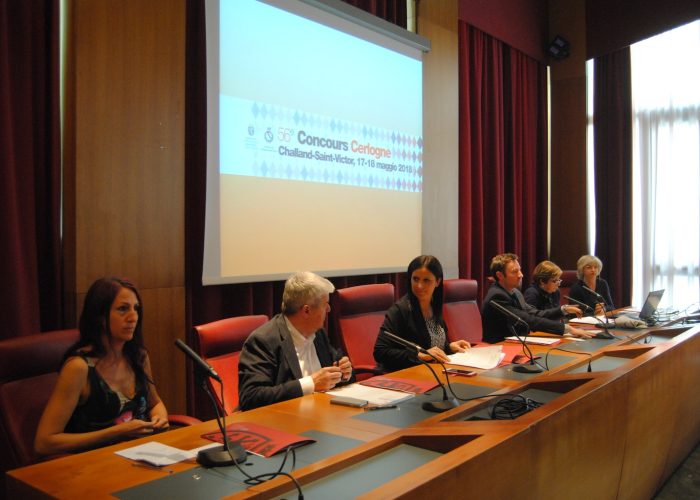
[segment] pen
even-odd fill
[[[451,368],[447,368],[449,369],[443,370],[443,373],[448,374],[458,375],[470,377],[472,376],[476,376],[477,374],[476,372],[465,370]]]
[[[365,406],[364,409],[366,411],[371,411],[385,409],[390,409],[397,408],[397,406],[395,405],[377,405],[373,406]]]
[[[342,350],[337,350],[335,355],[335,359],[333,363],[333,366],[339,367],[340,360],[345,356]],[[341,374],[341,382],[346,382],[351,379],[351,375],[348,375],[347,377],[343,374]]]

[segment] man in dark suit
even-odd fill
[[[491,262],[490,271],[495,281],[489,289],[482,305],[483,341],[491,343],[501,342],[507,336],[511,335],[508,325],[513,320],[495,308],[489,305],[493,300],[526,322],[531,331],[540,331],[562,335],[566,333],[575,337],[592,338],[594,334],[564,323],[560,320],[565,316],[565,306],[542,310],[537,309],[527,303],[519,289],[522,283],[523,277],[517,255],[510,253],[496,255]]]
[[[352,377],[352,366],[347,356],[343,356],[331,346],[323,326],[329,309],[329,294],[334,291],[333,283],[311,272],[300,272],[293,275],[286,281],[282,301],[281,313],[254,331],[244,344],[239,361],[239,409],[246,410],[298,397],[318,391],[330,390],[340,383],[347,383]]]

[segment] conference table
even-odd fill
[[[449,498],[650,498],[700,440],[700,393],[696,386],[700,378],[700,326],[678,324],[633,330],[611,330],[618,339],[577,341],[564,339],[554,347],[531,346],[533,352],[548,369],[536,375],[514,372],[511,365],[481,371],[474,377],[448,375],[454,392],[463,400],[458,406],[441,414],[423,411],[422,402],[443,399],[440,387],[397,404],[397,408],[372,411],[330,404],[330,395],[319,393],[228,416],[227,424],[250,422],[315,440],[295,450],[294,464],[288,455],[283,469],[295,477],[307,498],[416,498],[422,496]],[[192,459],[157,469],[144,468],[114,453],[150,440],[187,450],[209,443],[201,435],[218,430],[215,420],[136,440],[28,466],[7,473],[8,498],[169,498],[292,498],[298,495],[293,481],[283,475],[251,486],[237,467],[203,468]],[[514,397],[534,400],[541,404],[511,419],[495,419],[490,412],[498,401]],[[282,453],[269,458],[251,455],[241,467],[249,476],[273,472],[283,463]],[[434,380],[432,373],[421,365],[388,375],[418,381]]]

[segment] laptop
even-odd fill
[[[627,317],[644,321],[648,324],[652,324],[655,323],[654,314],[655,314],[662,297],[665,291],[665,289],[658,290],[649,292],[643,305],[641,310],[638,315],[634,314],[625,314]]]

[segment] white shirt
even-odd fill
[[[291,334],[297,356],[303,377],[299,380],[304,395],[311,394],[314,392],[315,384],[311,375],[321,369],[320,362],[317,355],[314,343],[315,333],[306,338],[296,329],[286,316],[284,318],[287,326]]]

